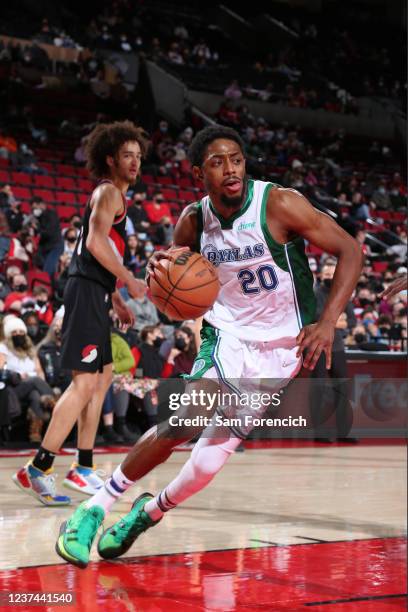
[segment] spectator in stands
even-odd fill
[[[39,319],[38,314],[35,310],[29,310],[22,315],[22,319],[26,325],[27,329],[27,333],[35,347],[42,341],[48,331],[48,327],[45,323],[41,324]]]
[[[1,187],[0,192],[0,209],[5,209],[7,210],[13,203],[17,202],[16,198],[15,198],[11,187],[9,184],[5,184]]]
[[[64,253],[71,257],[75,251],[75,247],[78,235],[77,228],[73,227],[74,228],[68,228],[64,234]]]
[[[56,270],[58,264],[58,260],[63,251],[64,247],[58,215],[55,210],[48,208],[45,202],[38,196],[32,197],[32,212],[37,221],[36,227],[40,237],[39,242],[39,254],[43,261],[43,269],[52,277]]]
[[[227,87],[224,92],[224,97],[227,99],[233,100],[237,100],[241,98],[242,96],[242,91],[239,86],[238,80],[234,79]]]
[[[360,245],[363,253],[367,256],[371,255],[371,250],[369,246],[365,243],[366,237],[367,234],[365,230],[358,230],[356,234],[356,239],[357,241]]]
[[[377,208],[381,210],[391,210],[391,202],[389,194],[387,188],[387,183],[385,179],[381,179],[380,183],[378,187],[372,195],[371,199],[371,203]]]
[[[352,196],[352,203],[351,214],[352,218],[358,221],[365,221],[370,215],[370,210],[368,204],[364,200],[363,194],[359,191],[355,191]]]
[[[0,209],[0,262],[9,259],[17,259],[23,262],[28,262],[29,258],[25,250],[22,246],[18,238],[13,237],[8,222],[5,212]]]
[[[18,374],[22,380],[13,388],[20,402],[26,402],[29,407],[27,414],[30,422],[30,430],[29,437],[31,442],[39,442],[41,438],[41,432],[45,421],[49,419],[49,414],[46,409],[52,408],[55,403],[52,390],[45,380],[39,360],[36,358],[34,348],[28,335],[26,326],[20,318],[11,315],[6,317],[3,322],[4,342],[0,342],[0,369],[5,367],[9,370]]]
[[[164,197],[160,191],[156,191],[153,196],[153,202],[145,205],[146,215],[147,213],[148,218],[151,223],[159,223],[163,217],[168,217],[172,222],[172,217],[169,205],[164,202]]]
[[[171,221],[170,217],[164,216],[161,220],[156,233],[156,243],[166,248],[167,248],[172,244],[173,240],[174,231],[174,227]]]
[[[165,120],[161,120],[159,123],[158,128],[153,132],[152,137],[152,143],[154,148],[156,148],[164,139],[168,137],[168,122]]]
[[[165,359],[159,354],[159,350],[164,338],[162,331],[159,326],[154,325],[150,325],[143,328],[140,335],[142,342],[139,347],[140,357],[139,361],[136,363],[136,367],[141,368],[144,377],[155,378],[165,377],[166,372],[165,368],[166,364]],[[167,367],[171,371],[172,365]]]
[[[62,236],[65,238],[66,233],[71,230],[74,230],[77,238],[79,234],[82,226],[82,222],[81,217],[79,214],[75,213],[69,219],[69,225],[66,227],[62,229]]]
[[[72,379],[71,372],[61,369],[61,349],[63,312],[57,312],[45,336],[37,347],[37,354],[44,372],[47,383],[51,386],[56,394],[59,395],[68,387]]]
[[[54,301],[57,305],[61,305],[63,302],[63,297],[65,286],[68,280],[68,274],[69,266],[71,258],[68,254],[64,253],[59,259],[57,272],[52,280],[52,284],[54,295]]]
[[[135,276],[141,272],[145,268],[147,261],[143,246],[139,242],[138,238],[136,234],[132,234],[128,236],[127,243],[127,248],[125,252],[124,265],[128,268],[132,270]]]
[[[194,361],[197,355],[197,350],[193,331],[189,327],[183,326],[174,331],[175,340],[174,343],[174,348],[172,348],[167,359],[168,364],[173,365],[173,368],[171,374],[172,377],[179,377],[183,374],[189,374],[192,369]]]
[[[4,134],[0,129],[0,158],[10,159],[14,163],[17,158],[17,143],[15,139],[11,136]]]
[[[141,296],[143,297],[135,298],[131,298],[125,303],[135,315],[135,322],[133,326],[133,329],[140,333],[143,328],[147,326],[156,326],[159,322],[157,310],[153,303],[148,299],[146,295]]]
[[[9,201],[9,205],[6,211],[6,215],[8,224],[12,233],[16,233],[20,231],[23,226],[24,215],[21,211],[21,206],[19,202],[12,197]]]
[[[0,298],[5,298],[12,291],[13,283],[13,277],[21,273],[21,268],[16,265],[9,265],[5,271],[5,277],[3,282],[2,280],[2,285],[0,289]]]
[[[132,222],[136,232],[140,233],[144,233],[149,231],[151,226],[148,217],[144,208],[143,209],[143,204],[146,199],[146,192],[136,192],[133,197],[132,203],[128,209],[128,216]]]
[[[48,289],[43,286],[37,286],[33,288],[32,294],[35,300],[35,310],[38,314],[39,320],[49,327],[52,321],[54,316],[49,294]]]
[[[11,283],[11,291],[6,297],[4,301],[4,305],[5,311],[12,311],[18,313],[21,311],[22,303],[23,299],[29,296],[31,297],[31,293],[28,289],[28,283],[25,275],[20,272],[17,274],[13,275]]]

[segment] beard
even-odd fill
[[[247,179],[245,175],[242,182],[242,190],[240,195],[230,197],[224,194],[220,195],[220,200],[225,207],[232,210],[239,210],[242,206],[247,194]]]

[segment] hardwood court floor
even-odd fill
[[[0,459],[0,592],[13,591],[69,592],[76,596],[76,604],[64,607],[54,606],[14,608],[32,610],[78,610],[90,612],[103,606],[104,611],[193,611],[278,610],[372,611],[406,610],[406,555],[405,542],[407,506],[407,458],[405,446],[316,446],[269,448],[236,453],[210,486],[167,515],[161,523],[142,536],[126,556],[115,562],[102,562],[94,550],[89,568],[81,570],[63,563],[53,550],[60,523],[72,512],[72,508],[47,508],[20,492],[9,477],[26,459],[11,457]],[[131,502],[142,491],[157,492],[175,475],[188,456],[185,452],[173,454],[170,460],[145,478],[116,505],[106,521],[108,526],[129,510]],[[98,455],[98,466],[110,473],[124,455]],[[55,463],[61,481],[70,464],[70,456],[60,456]],[[84,498],[71,492],[75,504]],[[0,611],[13,608],[0,606]]]

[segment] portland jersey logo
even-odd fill
[[[202,255],[208,259],[214,266],[218,266],[223,263],[248,260],[261,257],[264,255],[264,245],[261,243],[253,245],[247,245],[239,248],[229,249],[217,249],[213,244],[206,244],[202,251]]]
[[[82,351],[82,360],[80,360],[84,363],[91,363],[97,358],[98,354],[97,345],[86,345]]]

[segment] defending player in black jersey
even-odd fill
[[[93,177],[99,181],[88,202],[83,221],[83,225],[72,260],[64,296],[65,313],[63,324],[62,367],[72,371],[72,382],[57,403],[43,441],[34,459],[12,476],[13,480],[21,489],[34,496],[45,505],[65,505],[71,503],[69,497],[56,494],[52,465],[55,457],[75,423],[78,419],[78,457],[65,478],[64,485],[89,495],[93,494],[104,484],[93,467],[92,453],[103,400],[112,380],[112,358],[110,340],[109,310],[113,307],[123,326],[133,325],[133,316],[116,290],[116,280],[120,279],[127,287],[130,296],[138,298],[144,291],[146,286],[124,267],[123,260],[126,238],[125,230],[127,209],[125,195],[130,184],[136,181],[140,171],[141,160],[147,150],[148,142],[142,129],[127,121],[97,126],[89,136],[87,147],[87,165]]]

